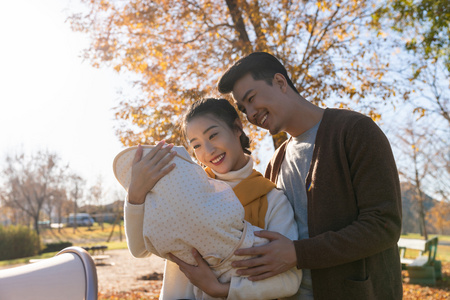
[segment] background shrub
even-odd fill
[[[0,260],[7,260],[37,255],[40,251],[40,244],[39,237],[34,230],[32,230],[24,226],[13,226],[13,225],[5,227],[0,225]]]
[[[69,247],[73,245],[71,242],[67,242],[66,240],[66,242],[48,243],[42,251],[41,253],[54,252],[58,252],[62,250],[67,247]]]

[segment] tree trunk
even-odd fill
[[[239,46],[244,53],[248,54],[252,52],[252,46],[246,30],[245,24],[243,19],[241,10],[239,9],[239,5],[238,1],[234,0],[225,0],[230,13],[232,19],[234,24],[234,28],[238,36]]]
[[[420,188],[417,188],[419,196],[419,214],[420,222],[423,232],[422,231],[425,240],[428,240],[428,235],[426,227],[425,217],[424,200],[425,200],[422,192]]]

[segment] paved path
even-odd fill
[[[147,258],[139,258],[139,259],[132,257],[127,248],[119,250],[109,250],[105,251],[105,254],[110,256],[110,258],[105,260],[105,265],[97,265],[98,286],[100,292],[115,291],[119,292],[126,291],[137,290],[152,284],[151,282],[144,280],[138,280],[139,277],[148,275],[154,272],[162,274],[164,270],[164,260],[154,255]]]

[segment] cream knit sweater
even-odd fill
[[[208,178],[201,167],[176,157],[175,159],[176,167],[173,171],[159,181],[147,197],[144,205],[125,204],[125,223],[128,245],[133,257],[146,257],[152,253],[165,258],[169,252],[190,264],[196,264],[191,255],[191,249],[196,248],[211,267],[220,282],[232,282],[228,299],[269,299],[287,296],[293,294],[297,291],[301,278],[301,271],[293,270],[266,280],[254,283],[236,275],[235,270],[231,268],[231,261],[243,258],[232,255],[235,249],[242,247],[246,248],[267,242],[253,235],[253,230],[260,230],[244,220],[244,209],[229,185],[221,181]],[[174,263],[167,260],[161,299],[189,298],[194,299],[214,299],[192,286]],[[268,194],[269,209],[266,218],[267,229],[274,230],[268,227],[273,223],[269,216],[273,214],[274,197],[283,199],[283,209],[291,206],[281,192],[274,190]],[[281,233],[291,234],[290,238],[295,239],[297,235],[292,209],[281,216],[284,220],[289,220],[290,228]],[[186,150],[180,146],[173,149],[185,158],[190,159]],[[228,181],[232,186],[237,185],[241,180],[235,178]],[[252,161],[243,169],[252,171]]]

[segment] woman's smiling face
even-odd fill
[[[222,174],[238,170],[244,167],[248,160],[244,153],[240,143],[240,136],[243,132],[238,128],[232,129],[223,121],[211,114],[207,114],[193,118],[186,124],[186,135],[190,145],[192,147],[197,158],[201,163],[209,167],[216,172]]]

